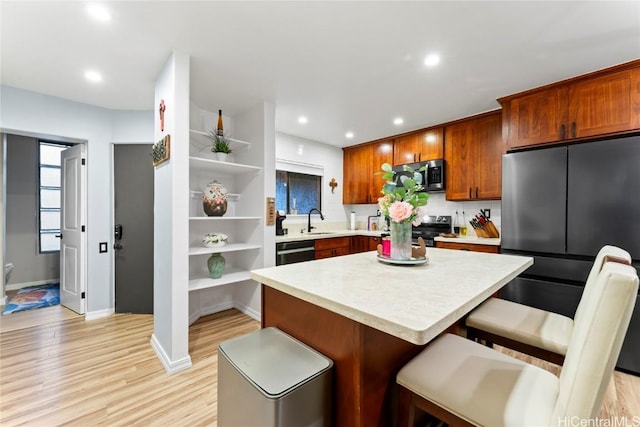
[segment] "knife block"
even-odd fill
[[[482,238],[496,238],[501,237],[496,227],[491,221],[487,221],[482,228],[474,228],[475,234],[476,232],[477,237]]]

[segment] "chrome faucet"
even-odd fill
[[[313,228],[317,228],[311,226],[311,214],[313,211],[317,211],[319,213],[321,220],[324,220],[324,217],[321,211],[317,208],[312,208],[308,213],[308,230],[306,230],[310,233]]]

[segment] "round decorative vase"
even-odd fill
[[[210,278],[215,279],[221,278],[223,272],[225,267],[225,258],[219,253],[213,253],[208,259],[207,264]]]
[[[391,228],[390,232],[391,242],[391,259],[402,260],[407,260],[411,258],[412,248],[411,249],[412,231],[412,223],[408,221],[399,223],[391,221]]]
[[[205,213],[209,216],[223,216],[227,210],[227,190],[225,186],[217,181],[214,180],[213,182],[209,183],[203,192],[203,208]]]

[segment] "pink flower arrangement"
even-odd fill
[[[395,201],[389,206],[388,210],[388,214],[392,221],[398,222],[402,222],[410,218],[414,213],[414,207],[410,203],[402,201]]]
[[[420,207],[427,205],[428,194],[422,191],[424,188],[421,183],[421,175],[406,165],[405,170],[414,174],[414,178],[409,178],[404,180],[400,186],[395,181],[395,173],[390,165],[386,163],[382,165],[383,176],[387,181],[380,192],[384,195],[377,200],[382,213],[396,223],[411,222],[415,225],[419,225],[421,222]]]

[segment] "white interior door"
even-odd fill
[[[84,164],[85,144],[78,144],[61,152],[61,196],[62,200],[61,209],[60,288],[60,297],[62,305],[80,314],[85,314],[86,263],[86,248],[85,229],[84,188],[86,188],[86,168]]]

